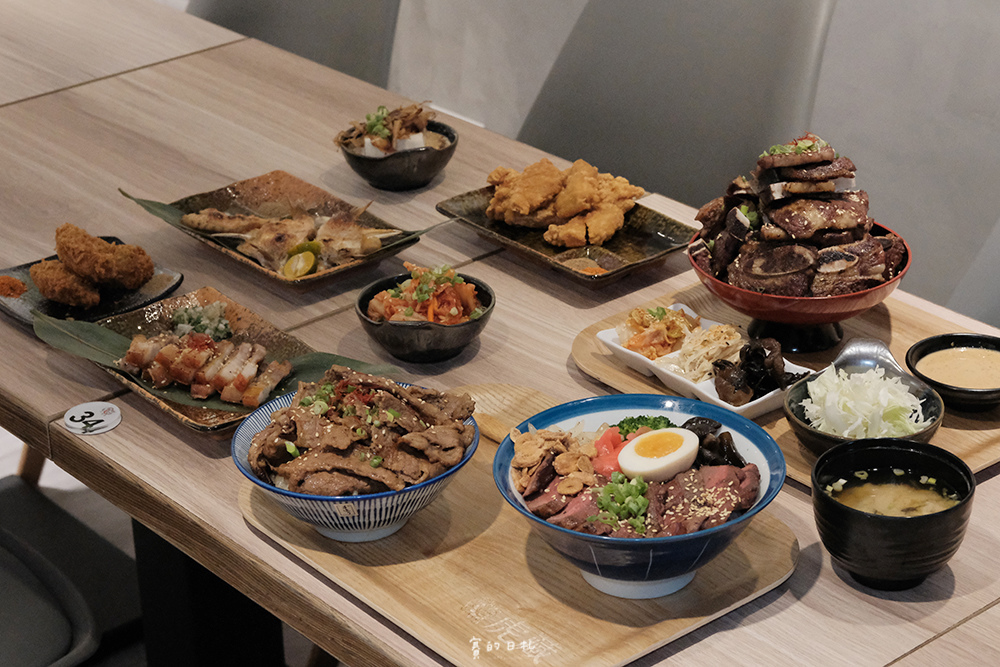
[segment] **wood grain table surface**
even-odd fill
[[[281,168],[352,202],[373,202],[369,211],[403,229],[419,230],[444,219],[434,208],[439,201],[482,186],[487,173],[499,164],[522,169],[545,153],[453,118],[462,141],[451,164],[429,187],[399,194],[373,190],[350,170],[331,141],[336,133],[380,104],[393,107],[406,99],[274,48],[142,0],[12,0],[0,8],[0,149],[1,266],[14,266],[52,253],[54,229],[66,221],[146,247],[157,262],[185,274],[177,294],[212,286],[316,349],[367,361],[396,363],[405,379],[443,389],[487,383],[539,392],[555,403],[616,391],[578,368],[570,353],[580,332],[633,306],[695,287],[698,282],[681,252],[598,290],[585,287],[481,238],[460,223],[444,224],[398,255],[306,291],[272,283],[150,215],[119,194],[119,188],[139,197],[168,201]],[[400,626],[246,522],[238,502],[243,478],[230,460],[228,437],[194,432],[122,387],[94,365],[46,346],[27,328],[0,313],[3,348],[17,353],[0,355],[0,424],[350,666],[449,664],[420,639],[434,628]],[[816,533],[808,489],[790,481],[766,512],[793,532],[800,549],[796,571],[780,586],[638,659],[632,664],[769,664],[868,665],[983,664],[1000,659],[995,619],[1000,583],[994,555],[1000,550],[1000,485],[996,464],[981,471],[969,533],[951,564],[911,591],[882,594],[858,585],[832,564]],[[496,311],[480,339],[455,359],[433,365],[395,361],[364,333],[353,310],[354,297],[366,283],[400,271],[403,259],[426,265],[449,263],[490,284],[498,296]],[[96,436],[74,436],[61,425],[61,413],[80,402],[109,399],[121,408],[124,421],[112,431]],[[892,298],[955,327],[997,333],[995,329],[898,290]],[[500,651],[474,658],[471,651],[459,664],[515,664]],[[664,198],[662,206],[673,218],[693,223],[694,209]],[[116,37],[136,43],[114,55],[93,46]],[[41,19],[59,15],[57,31]],[[81,34],[61,40],[72,23]],[[489,487],[481,491],[495,502],[500,493]],[[875,328],[864,335],[892,336]]]
[[[0,6],[0,106],[170,59],[244,38],[238,34],[167,7],[143,0],[5,0]]]

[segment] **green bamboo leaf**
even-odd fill
[[[119,191],[122,195],[136,203],[148,212],[160,218],[166,222],[176,227],[187,229],[181,222],[181,219],[184,214],[181,210],[169,204],[148,200],[136,198],[130,195],[120,188]]]
[[[51,346],[94,362],[124,376],[150,393],[166,400],[183,405],[234,412],[250,412],[249,407],[225,402],[215,396],[205,399],[196,399],[191,396],[188,388],[182,385],[172,385],[165,388],[156,388],[143,379],[117,369],[115,362],[126,354],[131,342],[129,338],[95,323],[53,318],[33,310],[33,324],[36,335]],[[315,352],[301,355],[290,360],[292,364],[292,372],[276,387],[271,396],[277,396],[296,389],[299,382],[317,382],[333,364],[346,366],[357,371],[378,375],[398,375],[403,372],[396,366],[385,364],[373,364],[329,353]]]
[[[114,367],[116,360],[124,356],[130,346],[130,339],[115,332],[90,322],[52,318],[33,309],[33,328],[38,338],[59,349],[95,362],[103,366]]]

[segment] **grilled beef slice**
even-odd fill
[[[728,268],[729,282],[735,286],[754,291],[787,296],[808,296],[816,260],[816,250],[808,246],[794,244],[780,245],[766,243],[748,242],[742,246],[738,255]]]
[[[822,199],[806,198],[793,199],[769,209],[766,214],[770,221],[783,229],[795,239],[809,239],[822,230],[832,229],[843,230],[866,225],[868,208],[866,195],[863,201],[858,197],[844,195],[837,198]]]

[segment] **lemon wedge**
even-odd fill
[[[313,255],[318,256],[322,249],[320,243],[317,241],[313,240],[311,241],[306,241],[299,244],[292,248],[288,253],[290,257],[307,251],[313,253]]]
[[[314,272],[316,268],[316,255],[312,252],[308,250],[303,251],[292,255],[285,263],[282,270],[284,277],[291,279],[296,279]]]

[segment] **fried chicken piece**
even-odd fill
[[[544,240],[550,244],[568,247],[581,247],[587,245],[587,226],[583,219],[583,216],[577,216],[561,224],[551,224],[543,235]]]
[[[594,209],[583,217],[587,230],[587,238],[589,243],[595,245],[601,245],[615,234],[624,225],[624,214],[621,203],[616,203],[610,204],[603,204]]]
[[[195,213],[189,213],[182,216],[181,221],[185,226],[202,231],[218,233],[237,233],[246,232],[260,227],[269,221],[269,219],[254,215],[228,214],[213,208],[207,208]]]
[[[581,247],[588,244],[600,245],[612,237],[624,224],[624,214],[619,204],[602,204],[588,212],[575,216],[565,223],[550,225],[543,237],[546,241],[554,245],[569,247]]]
[[[144,284],[153,276],[154,270],[153,262],[144,249],[136,245],[112,244],[98,237],[93,236],[75,225],[67,223],[58,228],[55,235],[57,255],[68,270],[95,283],[123,287],[127,289],[136,289]]]
[[[528,166],[519,174],[514,170],[502,167],[495,169],[487,178],[488,182],[495,186],[495,191],[487,210],[488,217],[512,224],[524,224],[523,216],[528,216],[549,203],[563,188],[565,179],[562,171],[546,158]]]
[[[590,209],[600,194],[598,189],[599,177],[598,169],[580,158],[565,172],[566,178],[565,188],[557,196],[555,202],[555,211],[558,216],[564,218],[570,218]]]
[[[72,272],[60,260],[44,260],[30,267],[29,272],[32,280],[42,295],[47,299],[67,305],[89,309],[97,305],[100,300],[100,294],[94,283]]]
[[[633,185],[624,177],[615,177],[610,174],[598,174],[597,194],[598,203],[613,204],[620,208],[624,214],[635,206],[635,200],[645,195],[645,189]]]
[[[544,159],[524,169],[523,173],[504,167],[498,167],[486,179],[495,186],[494,194],[487,208],[488,217],[521,226],[547,228],[542,237],[550,244],[568,247],[580,247],[588,244],[601,245],[612,237],[624,224],[624,215],[635,206],[635,199],[645,195],[644,189],[630,184],[626,178],[600,173],[597,168],[580,159],[565,171],[560,172],[561,181],[554,174],[559,171],[548,160]]]

